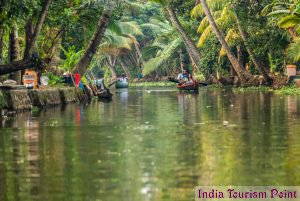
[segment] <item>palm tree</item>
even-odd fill
[[[152,18],[149,23],[142,25],[142,27],[146,27],[150,28],[155,36],[156,39],[154,41],[151,45],[151,46],[144,48],[146,49],[145,56],[150,55],[156,54],[154,58],[152,58],[145,62],[143,72],[144,76],[145,75],[149,74],[159,68],[162,64],[171,59],[173,59],[174,53],[176,53],[175,49],[176,50],[179,50],[183,43],[183,41],[179,34],[171,24],[167,20],[156,18]]]
[[[106,9],[103,13],[98,22],[97,29],[94,34],[84,54],[80,60],[73,69],[73,73],[80,73],[82,76],[86,71],[91,63],[93,56],[97,53],[98,48],[103,49],[111,50],[111,45],[115,45],[118,43],[114,43],[109,44],[108,40],[103,40],[105,41],[101,45],[102,39],[108,38],[108,35],[113,36],[114,34],[115,38],[111,36],[111,39],[121,39],[122,41],[127,40],[131,40],[128,32],[132,31],[135,27],[132,23],[124,22],[122,27],[118,26],[121,25],[116,23],[109,24],[110,18],[111,18],[113,9],[120,4],[125,5],[128,7],[134,7],[131,2],[126,0],[114,1],[108,1],[104,0],[100,1],[93,0],[90,2],[98,4],[102,3],[107,4]],[[111,54],[107,60],[109,65],[113,73],[113,77],[116,77],[116,73],[114,69],[114,65],[116,64],[114,56],[117,55]],[[126,41],[125,43],[121,43],[121,47],[123,45],[130,46]],[[110,32],[111,33],[107,32],[107,27]],[[119,34],[122,32],[123,36]],[[118,48],[113,47],[117,50]]]
[[[135,22],[131,21],[127,22],[121,21],[116,21],[108,26],[106,33],[105,32],[103,43],[99,47],[99,53],[106,55],[105,59],[108,66],[111,71],[113,80],[117,77],[117,73],[115,67],[118,61],[128,78],[130,78],[131,74],[128,68],[123,61],[121,57],[130,53],[137,45],[138,47],[138,42],[135,36],[138,35],[143,35],[139,25]]]
[[[246,31],[244,30],[240,21],[236,13],[230,7],[230,1],[226,0],[220,0],[218,1],[209,1],[209,5],[213,11],[213,15],[216,20],[216,24],[220,26],[224,24],[231,25],[236,23],[238,30],[239,34],[234,29],[234,27],[230,28],[224,40],[228,42],[231,39],[241,39],[254,65],[260,73],[264,78],[269,85],[273,82],[267,71],[263,66],[248,44],[247,35]],[[199,40],[198,46],[202,46],[207,37],[211,34],[212,28],[209,24],[207,15],[201,22],[197,31],[202,34]],[[200,4],[193,9],[191,13],[192,17],[196,17],[203,14],[203,10]],[[220,56],[224,54],[225,50],[223,46],[220,52]]]
[[[207,17],[207,18],[212,29],[212,30],[218,39],[222,46],[225,50],[230,61],[240,80],[242,85],[245,84],[250,77],[249,73],[244,69],[234,54],[226,41],[224,36],[222,32],[219,29],[216,23],[208,6],[206,0],[200,0],[202,7],[203,11]]]
[[[157,3],[158,3],[163,7],[167,14],[166,17],[170,20],[172,24],[176,29],[185,45],[186,49],[191,57],[191,60],[192,58],[194,64],[199,68],[199,63],[201,56],[196,46],[190,37],[186,32],[182,26],[180,22],[177,17],[171,2],[170,0],[148,0]]]
[[[112,10],[105,10],[102,15],[99,19],[98,23],[97,28],[88,46],[85,51],[84,55],[82,57],[73,69],[72,72],[74,73],[78,73],[82,75],[85,73],[89,66],[90,62],[91,62],[93,57],[97,51],[98,47],[100,44],[105,32],[112,14]]]

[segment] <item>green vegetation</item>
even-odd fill
[[[0,109],[1,109],[7,106],[7,104],[5,96],[1,90],[0,93]]]
[[[130,87],[146,87],[157,86],[161,87],[170,86],[175,86],[176,84],[171,82],[163,81],[165,82],[161,81],[159,82],[134,82],[129,84]]]
[[[229,76],[237,76],[241,86],[258,86],[258,82],[252,82],[253,75],[261,75],[264,80],[263,85],[271,86],[275,80],[273,74],[284,74],[287,64],[299,64],[300,58],[300,3],[296,0],[265,0],[259,1],[233,0],[190,0],[182,1],[160,0],[114,0],[110,1],[82,0],[40,0],[34,1],[22,0],[17,2],[10,0],[0,3],[0,75],[10,74],[10,78],[20,82],[20,70],[32,67],[39,71],[48,73],[51,79],[50,84],[58,84],[63,72],[80,73],[85,81],[95,77],[103,76],[107,79],[114,79],[122,74],[126,74],[131,79],[137,78],[140,73],[147,79],[157,80],[166,76],[176,76],[179,66],[183,65],[191,71],[197,79],[205,80],[212,80],[223,83],[225,78]]]
[[[273,89],[269,87],[263,86],[259,86],[261,87],[253,87],[241,88],[243,87],[233,88],[234,93],[235,92],[241,93],[248,92],[263,91],[263,92],[272,91],[273,91]]]
[[[275,91],[276,94],[291,95],[300,95],[300,88],[298,88],[294,86],[290,87],[284,87],[280,89]]]

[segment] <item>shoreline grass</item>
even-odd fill
[[[286,86],[282,88],[278,89],[274,89],[270,87],[263,86],[257,87],[242,87],[224,86],[214,85],[210,85],[205,88],[212,89],[231,89],[235,92],[238,93],[257,92],[257,91],[264,92],[274,92],[275,94],[284,95],[300,95],[300,88],[298,88],[295,86]],[[167,87],[176,86],[176,83],[174,83],[166,81],[160,81],[158,82],[130,82],[129,85],[131,87]]]
[[[157,82],[129,82],[129,86],[132,87],[149,87],[153,86],[158,87],[175,86],[176,86],[176,83],[174,83],[167,81],[161,81]]]

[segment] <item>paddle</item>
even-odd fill
[[[176,79],[171,77],[168,77],[168,80],[171,81],[169,82],[180,83],[179,80]]]
[[[108,85],[108,87],[109,87],[116,83],[117,81],[117,80]]]
[[[204,82],[198,82],[198,85],[201,86],[208,86],[208,84]]]

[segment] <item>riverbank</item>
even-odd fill
[[[161,87],[172,86],[176,86],[176,83],[171,82],[167,81],[160,81],[154,82],[156,81],[150,82],[142,81],[144,82],[129,82],[129,87]]]
[[[295,86],[285,86],[279,89],[275,89],[271,87],[262,86],[258,87],[230,87],[228,86],[224,87],[222,86],[212,85],[207,87],[211,89],[217,88],[222,89],[231,89],[235,92],[240,93],[254,92],[258,91],[263,92],[272,92],[276,94],[287,95],[300,95],[300,88]]]
[[[272,87],[261,86],[257,87],[242,87],[226,86],[222,86],[213,84],[206,87],[204,88],[208,88],[212,89],[216,88],[225,89],[231,89],[236,92],[241,93],[258,91],[262,91],[267,92],[267,91],[277,93],[275,94],[290,95],[300,95],[300,88],[296,86],[285,86],[278,89],[275,89]],[[165,81],[160,81],[158,82],[132,82],[128,85],[131,87],[157,87],[176,86],[176,84],[171,82]]]
[[[0,109],[2,116],[8,111],[18,111],[29,110],[36,107],[44,107],[53,106],[70,103],[76,102],[80,102],[82,100],[83,94],[80,90],[76,90],[75,88],[71,87],[66,87],[62,88],[49,88],[32,90],[22,89],[0,89]]]

